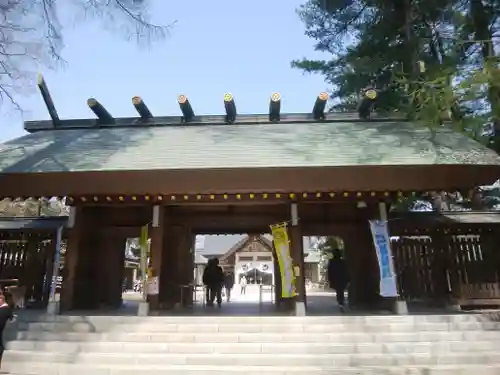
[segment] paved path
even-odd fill
[[[203,293],[201,290],[197,292],[195,304],[193,308],[165,312],[160,314],[171,315],[181,315],[185,314],[194,315],[210,315],[233,316],[259,316],[280,315],[285,313],[277,312],[273,303],[274,301],[273,291],[268,287],[264,287],[261,297],[259,291],[260,289],[258,285],[248,285],[246,294],[240,294],[240,287],[237,285],[233,288],[230,303],[224,296],[221,308],[204,306],[203,301]],[[340,314],[340,310],[335,301],[335,294],[330,291],[311,291],[308,291],[307,304],[308,302],[308,315],[333,315]],[[126,293],[124,296],[125,306],[121,313],[134,315],[137,308],[137,303],[141,300],[141,296],[137,293]]]

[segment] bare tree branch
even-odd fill
[[[63,4],[68,5],[68,0],[0,0],[0,106],[9,101],[16,109],[22,110],[16,99],[19,95],[30,93],[35,86],[34,82],[36,73],[42,67],[52,69],[65,62],[62,53],[64,42],[61,25],[58,18],[58,11]],[[119,33],[127,39],[134,39],[138,44],[150,46],[153,42],[162,40],[167,37],[173,23],[166,25],[158,25],[150,22],[147,11],[148,7],[148,0],[73,0],[73,5],[85,15],[102,22],[103,28]]]

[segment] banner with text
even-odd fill
[[[141,268],[145,274],[147,272],[146,268],[147,268],[148,246],[148,238],[149,240],[148,231],[148,224],[142,226],[141,229],[139,242],[141,258],[140,257],[141,264]]]
[[[147,267],[148,245],[148,241],[149,237],[148,232],[148,224],[141,227],[139,243],[140,247],[140,256],[141,254],[140,260],[141,274],[143,289],[143,298],[145,299],[147,295]]]
[[[380,295],[384,297],[398,297],[397,287],[391,248],[387,225],[387,222],[383,221],[370,221],[370,226],[379,264],[380,274]]]
[[[293,264],[290,252],[290,245],[288,237],[287,227],[286,222],[282,224],[272,225],[271,229],[281,277],[281,294],[282,298],[291,298],[297,296],[295,285],[295,277],[293,273]]]

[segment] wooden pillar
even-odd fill
[[[75,293],[73,305],[75,309],[90,310],[94,310],[100,308],[100,295],[99,291],[101,287],[99,280],[100,271],[99,254],[101,247],[101,240],[98,229],[92,224],[88,223],[86,230],[84,232],[84,239],[80,240],[79,256],[75,281]]]
[[[297,203],[293,203],[290,205],[291,215],[291,223],[289,233],[291,245],[291,254],[294,267],[294,271],[298,269],[298,273],[295,274],[295,282],[297,295],[295,299],[295,311],[296,315],[305,315],[306,311],[306,298],[305,279],[303,239],[300,223]]]
[[[45,264],[45,281],[43,287],[42,305],[45,307],[47,306],[49,301],[52,282],[56,282],[56,280],[53,280],[54,270],[54,264],[56,249],[57,243],[56,245],[56,240],[55,236],[51,238],[50,243],[44,250],[45,254],[44,258]]]
[[[83,207],[77,210],[74,227],[70,232],[68,239],[68,245],[66,262],[67,284],[64,288],[68,289],[69,296],[64,297],[66,300],[62,303],[63,309],[97,309],[99,306],[99,293],[95,292],[100,289],[99,280],[99,264],[100,238],[99,233],[101,228],[96,224],[97,220],[94,216],[94,211],[92,207]]]
[[[192,306],[193,300],[193,294],[192,289],[194,272],[194,255],[195,239],[189,227],[182,227],[182,233],[179,234],[179,240],[177,250],[179,263],[177,267],[178,271],[177,275],[178,289],[180,293],[176,302],[180,303],[182,307]]]
[[[181,286],[191,284],[193,276],[193,255],[190,251],[192,247],[192,236],[190,230],[186,226],[176,224],[168,226],[168,232],[166,238],[166,245],[163,250],[163,256],[166,261],[162,265],[162,274],[166,275],[166,279],[163,285],[165,290],[160,297],[161,301],[167,309],[173,308],[177,304],[181,302]]]
[[[94,261],[97,267],[97,277],[99,281],[98,300],[99,298],[99,306],[103,308],[109,308],[116,309],[122,306],[122,294],[123,274],[126,238],[113,234],[113,232],[103,229],[98,236],[98,241],[97,245],[99,248]]]
[[[172,281],[175,271],[175,264],[176,260],[173,253],[171,251],[172,245],[171,247],[172,238],[171,234],[172,228],[167,225],[165,229],[163,243],[161,250],[161,261],[159,273],[160,280],[159,281],[159,296],[158,294],[159,306],[161,309],[170,308],[170,304],[172,291]]]
[[[165,282],[168,277],[168,274],[162,272],[163,268],[163,255],[165,247],[165,241],[167,218],[167,213],[165,207],[157,205],[153,207],[153,221],[150,233],[151,243],[150,247],[151,265],[151,273],[153,277],[159,277],[159,295],[149,295],[148,300],[151,309],[159,309],[161,297],[165,294]]]
[[[38,255],[38,240],[36,239],[30,238],[26,245],[26,250],[25,265],[22,276],[21,281],[21,285],[24,285],[26,288],[26,300],[29,300],[34,297],[35,292],[34,291],[36,284],[40,282],[38,279],[38,266],[39,262]]]
[[[161,307],[166,309],[170,309],[174,307],[177,297],[177,261],[178,263],[177,254],[177,236],[178,228],[172,225],[168,225],[162,254],[162,261],[160,274],[161,280],[160,294],[159,298]]]
[[[377,258],[368,221],[361,221],[354,224],[353,230],[344,238],[344,242],[346,251],[346,260],[349,267],[350,276],[349,297],[349,305],[351,308],[370,309],[376,308],[380,299],[379,294],[379,271]]]
[[[77,281],[77,272],[80,255],[83,246],[85,222],[86,222],[86,213],[82,207],[71,207],[70,209],[71,223],[68,232],[66,253],[65,256],[65,264],[63,272],[63,282],[61,292],[61,311],[74,309],[75,292]]]

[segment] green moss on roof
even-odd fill
[[[500,164],[500,157],[494,152],[467,137],[447,129],[438,129],[433,136],[429,129],[407,122],[322,122],[293,124],[288,123],[268,124],[140,127],[67,129],[41,131],[13,140],[0,146],[0,171],[6,173],[34,172],[177,169],[255,167],[287,167],[377,165],[446,164]]]

